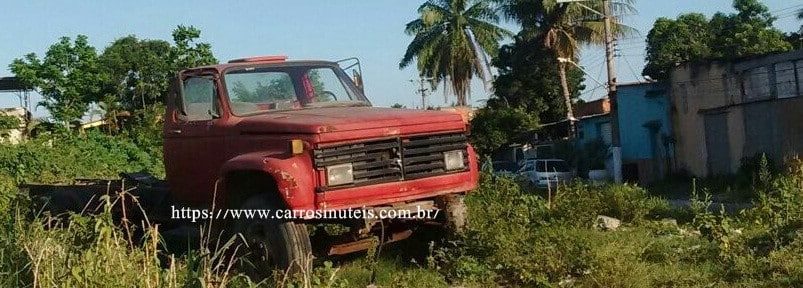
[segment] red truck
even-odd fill
[[[337,223],[348,227],[349,233],[326,239],[324,254],[345,254],[369,248],[377,235],[384,235],[381,241],[390,242],[406,238],[415,226],[425,222],[438,222],[458,233],[465,221],[463,195],[478,184],[477,156],[467,140],[468,130],[463,116],[455,112],[382,108],[373,107],[362,91],[361,80],[351,79],[336,61],[289,61],[283,55],[232,60],[224,64],[193,68],[181,71],[167,100],[164,127],[164,158],[171,209],[187,208],[208,210],[213,206],[224,213],[225,220],[216,220],[228,235],[241,234],[249,243],[253,263],[258,263],[260,269],[280,268],[292,271],[307,268],[312,250],[308,227],[322,223]],[[376,212],[385,211],[441,211],[436,219],[319,218],[314,213],[347,209]],[[227,210],[269,209],[273,211],[301,211],[292,219],[267,217],[233,217]],[[221,219],[213,208],[214,218]]]

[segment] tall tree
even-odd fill
[[[537,114],[530,113],[521,107],[497,107],[487,106],[478,110],[471,121],[471,142],[481,155],[487,155],[492,153],[512,142],[517,142],[528,141],[525,137],[531,131],[537,128],[539,123]]]
[[[496,56],[500,41],[511,33],[497,26],[500,19],[489,2],[480,0],[429,0],[418,8],[419,18],[406,24],[405,32],[414,37],[400,62],[400,69],[409,66],[415,59],[420,75],[433,78],[436,83],[447,82],[457,99],[456,105],[467,105],[471,81],[474,76],[486,77],[484,70],[487,66],[486,55]]]
[[[566,110],[555,62],[554,52],[544,47],[542,41],[531,37],[526,37],[520,33],[516,38],[515,42],[502,46],[498,55],[493,61],[499,72],[499,76],[494,79],[494,96],[489,99],[484,108],[480,109],[472,120],[472,142],[481,154],[490,154],[512,142],[526,143],[531,140],[530,132],[538,128],[540,123],[547,123],[565,119]],[[576,99],[582,87],[583,73],[577,69],[568,70],[569,83],[572,93],[571,99]]]
[[[603,1],[599,0],[587,1],[580,3],[576,2],[560,3],[556,0],[500,0],[505,14],[510,18],[518,21],[524,28],[524,34],[540,40],[546,48],[552,51],[562,90],[563,99],[566,110],[566,119],[570,120],[570,126],[573,132],[574,126],[571,120],[574,116],[572,109],[572,92],[569,86],[568,68],[579,60],[579,53],[582,45],[599,45],[604,44],[604,24],[603,19],[598,13],[603,10]],[[621,1],[612,1],[610,9],[616,16],[633,11],[631,0],[623,0]],[[619,36],[625,35],[635,32],[632,28],[626,26],[619,21],[620,18],[613,16],[611,20],[614,35]]]
[[[36,88],[45,98],[39,105],[44,106],[57,122],[68,123],[78,120],[86,114],[90,103],[98,103],[101,109],[107,113],[106,118],[112,120],[117,112],[123,110],[134,112],[144,110],[150,111],[154,110],[152,106],[161,104],[168,89],[170,80],[178,70],[196,66],[212,64],[217,62],[211,51],[211,45],[199,41],[201,31],[191,26],[178,26],[173,32],[173,45],[165,41],[157,40],[138,39],[133,35],[117,39],[105,49],[101,55],[97,54],[96,49],[88,44],[87,36],[79,35],[73,42],[69,37],[64,37],[50,47],[43,59],[32,53],[14,61],[9,67],[25,84]]]
[[[210,43],[198,42],[201,35],[201,31],[193,26],[188,26],[178,25],[172,34],[174,46],[171,50],[171,58],[174,66],[172,67],[175,71],[203,65],[208,65],[217,63],[217,59],[213,55]]]
[[[659,18],[649,33],[647,39],[647,48],[646,65],[643,74],[659,80],[668,79],[673,68],[680,63],[691,61],[698,61],[708,59],[726,59],[788,51],[793,47],[785,38],[784,34],[773,26],[775,19],[764,4],[757,0],[734,0],[733,3],[736,13],[727,14],[719,11],[709,21],[704,15],[692,13],[681,15],[677,19]]]
[[[543,123],[553,122],[565,119],[567,110],[563,96],[563,92],[555,62],[554,52],[544,47],[542,42],[537,39],[529,38],[519,35],[514,42],[501,47],[498,57],[494,59],[494,64],[498,69],[499,75],[494,82],[495,96],[488,100],[487,106],[492,107],[521,107],[530,113],[538,116],[539,121]],[[583,74],[579,69],[569,69],[568,74],[568,84],[570,88],[572,102],[579,96],[579,92],[582,88]]]
[[[713,36],[708,25],[709,21],[703,14],[695,13],[688,13],[680,16],[675,20],[662,17],[657,20],[647,36],[647,46],[646,65],[642,73],[657,80],[668,79],[672,68],[679,63],[702,60],[712,57],[713,52],[710,46]]]
[[[712,45],[715,56],[721,58],[732,58],[786,51],[791,50],[791,45],[785,41],[783,33],[772,25],[776,18],[769,11],[768,7],[763,4],[758,0],[733,0],[733,6],[738,13],[726,14],[722,12],[716,13],[712,18],[709,24],[714,37]]]
[[[160,110],[169,88],[171,79],[181,70],[193,67],[218,63],[212,53],[210,44],[199,41],[202,31],[192,26],[177,26],[172,34],[173,44],[163,40],[140,39],[132,35],[117,39],[109,46],[104,51],[100,58],[102,70],[108,77],[104,84],[105,97],[100,101],[100,106],[106,113],[106,118],[112,124],[116,124],[116,115],[121,111],[133,112],[137,125],[159,125],[159,117],[153,111]]]
[[[172,49],[170,43],[162,40],[140,40],[135,36],[131,35],[115,40],[100,56],[101,69],[109,76],[105,84],[106,92],[115,95],[114,99],[126,110],[131,111],[144,108],[148,105],[162,102],[168,89],[170,80],[175,73],[171,64],[170,54]]]
[[[799,49],[803,49],[803,25],[801,25],[798,31],[792,32],[787,33],[785,37],[788,42],[792,45],[792,49],[796,50]],[[798,20],[803,20],[803,7],[797,11],[797,15],[796,15]]]
[[[63,37],[56,43],[50,46],[43,59],[39,59],[37,55],[33,53],[28,54],[23,58],[14,60],[10,65],[10,70],[25,84],[36,88],[43,98],[39,105],[44,107],[48,110],[55,121],[66,124],[79,120],[87,112],[89,103],[101,98],[101,81],[105,76],[98,70],[98,56],[94,47],[89,45],[87,37],[83,35],[78,35],[73,42],[69,37]]]

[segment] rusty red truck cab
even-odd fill
[[[286,57],[269,56],[234,60],[229,63],[181,71],[167,102],[164,130],[164,156],[167,178],[174,201],[197,207],[215,205],[222,208],[261,207],[312,211],[396,205],[434,199],[446,195],[460,195],[475,188],[478,178],[477,157],[467,138],[467,127],[462,115],[453,112],[372,107],[362,90],[334,61],[288,61]]]
[[[227,198],[220,181],[230,174],[245,171],[258,171],[271,176],[287,207],[291,209],[337,209],[377,205],[472,190],[477,183],[477,158],[466,138],[466,124],[459,113],[425,110],[374,108],[360,90],[336,63],[323,61],[287,61],[280,57],[256,57],[231,61],[230,63],[187,70],[180,72],[181,85],[168,101],[164,130],[164,154],[167,178],[174,198],[191,205],[209,204],[216,197],[223,201]]]

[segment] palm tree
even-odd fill
[[[567,67],[567,62],[576,62],[579,58],[581,45],[601,45],[605,43],[604,28],[604,20],[594,11],[603,11],[602,0],[593,0],[578,2],[559,3],[555,0],[501,0],[503,2],[502,9],[506,16],[519,22],[523,27],[523,36],[536,37],[542,40],[545,47],[555,52],[558,72],[566,109],[566,114],[572,136],[575,132],[574,119],[572,108],[571,93],[566,75]],[[632,0],[623,0],[611,3],[611,10],[613,14],[620,14],[633,11]],[[635,30],[621,23],[617,17],[611,17],[613,34],[619,36],[634,33]]]
[[[498,26],[499,18],[494,9],[488,1],[476,0],[429,0],[418,8],[419,18],[406,24],[405,33],[414,36],[399,64],[400,69],[407,67],[416,59],[420,76],[434,79],[434,83],[447,82],[446,86],[451,89],[457,99],[457,105],[467,105],[470,83],[475,75],[484,80],[490,80],[485,73],[488,68],[488,55],[492,56],[496,55],[500,41],[511,33]]]

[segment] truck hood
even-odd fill
[[[389,135],[394,134],[407,134],[446,130],[460,130],[466,128],[460,113],[441,111],[368,107],[332,107],[274,112],[252,116],[244,117],[236,124],[240,129],[241,133],[252,134],[282,133],[315,134],[322,134],[374,130],[379,134]]]

